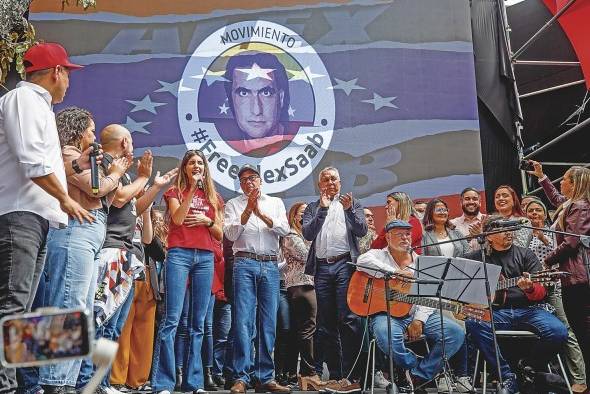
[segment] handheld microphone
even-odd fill
[[[97,157],[99,153],[99,145],[95,142],[91,144],[93,149],[90,155],[91,184],[92,192],[94,195],[98,195],[100,184],[99,177],[99,173],[97,161]]]
[[[197,181],[197,186],[200,190],[204,190],[204,185],[202,179],[199,178]]]
[[[500,228],[513,227],[523,225],[527,223],[527,219],[521,218],[520,219],[506,220],[499,220],[491,223],[489,227],[496,228]]]

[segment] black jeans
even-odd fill
[[[48,221],[36,214],[28,212],[12,212],[0,216],[0,318],[8,315],[23,313],[30,310],[44,264],[46,239],[49,227]],[[0,367],[0,393],[11,393],[17,388],[15,370],[6,368]]]
[[[582,353],[584,357],[587,384],[590,384],[590,284],[580,284],[577,285],[562,287],[563,306],[569,323],[578,341]]]
[[[316,320],[317,306],[315,290],[313,286],[308,285],[304,286],[293,286],[288,288],[288,293],[291,306],[291,312],[293,328],[296,338],[298,348],[293,352],[296,358],[298,353],[301,355],[300,372],[301,376],[310,376],[315,374],[315,364],[313,342],[316,329]]]

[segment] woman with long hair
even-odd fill
[[[47,238],[47,252],[44,271],[47,276],[46,281],[41,283],[37,291],[43,294],[43,284],[45,287],[43,305],[66,309],[71,308],[85,308],[92,311],[94,307],[94,298],[98,272],[99,256],[106,236],[107,214],[114,197],[120,179],[131,164],[127,158],[114,159],[106,173],[100,169],[99,174],[100,187],[97,194],[91,188],[91,173],[90,169],[71,174],[67,178],[69,196],[94,216],[94,221],[81,223],[77,220],[70,218],[67,227],[62,229],[50,228]],[[56,121],[64,162],[69,162],[78,158],[95,140],[95,125],[91,113],[86,110],[75,107],[68,107],[56,114]],[[47,391],[60,390],[59,386],[75,386],[82,360],[69,360],[57,364],[47,365],[40,368],[39,383],[47,388]]]
[[[576,337],[567,319],[563,305],[561,286],[559,282],[547,288],[547,300],[555,309],[554,313],[564,324],[568,331],[568,337],[565,349],[565,360],[569,373],[573,393],[583,393],[587,390],[585,367],[582,353]],[[533,230],[533,237],[529,246],[541,262],[555,250],[556,243],[555,236],[551,233],[547,231],[537,230]],[[533,227],[544,229],[549,229],[547,208],[543,202],[537,199],[532,199],[525,207],[525,212]]]
[[[152,370],[152,387],[155,392],[170,394],[175,388],[175,362],[174,341],[177,327],[183,307],[186,291],[190,291],[190,303],[189,340],[188,349],[184,363],[182,391],[204,392],[204,381],[201,357],[201,349],[203,341],[204,325],[210,298],[214,266],[215,240],[220,241],[222,237],[223,200],[217,193],[209,169],[207,159],[200,150],[188,150],[180,163],[176,184],[164,194],[170,219],[167,243],[168,249],[165,265],[165,310],[157,335]],[[191,285],[186,288],[189,280]]]
[[[463,238],[462,234],[456,230],[454,225],[449,221],[449,210],[446,202],[438,198],[436,198],[428,202],[424,214],[423,222],[424,228],[424,232],[422,240],[422,245],[426,245],[445,241],[453,241],[445,244],[423,247],[422,250],[424,255],[455,257],[460,257],[470,251],[469,243],[465,239],[454,241],[459,238]]]
[[[521,207],[520,201],[516,192],[510,185],[499,185],[494,192],[494,202],[496,211],[503,219],[508,220],[518,219],[522,218],[527,219]],[[527,248],[532,238],[532,230],[523,227],[518,230],[513,232],[513,243],[518,246]]]
[[[420,244],[422,243],[423,229],[419,219],[417,217],[413,207],[413,203],[409,195],[403,192],[393,192],[387,195],[386,204],[386,224],[395,219],[406,221],[412,225],[411,234],[411,246],[417,249],[413,250],[418,254],[421,254]],[[380,249],[387,246],[387,242],[385,238],[385,229],[383,229],[375,240],[371,244],[371,249]]]
[[[302,218],[307,204],[298,201],[289,209],[288,218],[291,232],[281,240],[281,249],[287,264],[285,275],[286,286],[291,307],[291,314],[296,335],[296,341],[297,345],[296,352],[300,354],[299,387],[304,391],[308,390],[315,391],[323,389],[325,385],[315,371],[315,365],[313,344],[316,322],[317,304],[313,277],[304,273],[306,260],[310,245],[304,238],[302,234]]]
[[[584,247],[579,236],[556,234],[556,248],[544,259],[547,266],[559,265],[560,270],[567,271],[570,275],[561,279],[564,310],[568,320],[577,338],[584,357],[587,380],[590,374],[590,253],[587,247]],[[590,236],[590,169],[577,166],[572,167],[566,171],[560,184],[561,194],[543,173],[541,164],[535,161],[531,161],[535,169],[528,172],[539,178],[539,182],[551,203],[557,208],[554,226],[556,230],[583,236]]]

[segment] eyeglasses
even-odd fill
[[[249,176],[241,178],[240,179],[240,183],[253,182],[259,178],[259,176],[254,174]]]
[[[409,239],[411,238],[411,232],[405,232],[401,233],[391,233],[392,235],[400,239],[406,238]]]
[[[433,211],[436,213],[448,213],[448,209],[446,208],[437,208]]]

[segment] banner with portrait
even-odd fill
[[[239,192],[238,168],[247,162],[260,168],[264,192],[283,198],[287,207],[297,200],[310,201],[317,198],[317,175],[322,167],[333,166],[340,170],[343,192],[351,192],[367,206],[383,205],[386,193],[401,189],[416,198],[458,194],[467,185],[482,190],[483,182],[469,8],[468,0],[320,1],[309,0],[164,2],[153,0],[98,0],[98,8],[85,11],[72,5],[61,11],[61,1],[37,0],[32,3],[30,18],[40,39],[61,42],[72,55],[72,60],[87,67],[72,74],[66,101],[55,110],[74,104],[92,111],[98,130],[110,123],[122,123],[133,135],[136,156],[148,147],[154,153],[156,170],[164,171],[176,166],[187,149],[201,149],[206,155],[218,189],[227,200]]]

